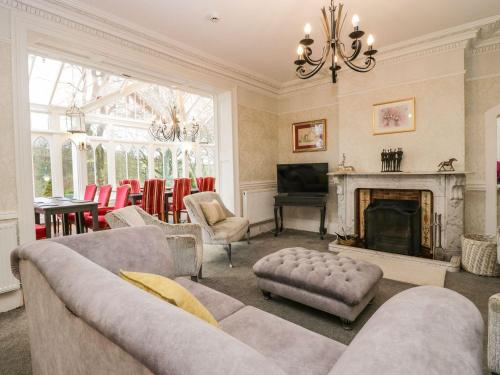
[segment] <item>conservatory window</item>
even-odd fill
[[[167,150],[164,154],[164,167],[165,169],[164,178],[166,178],[167,186],[172,186],[173,184],[173,160],[172,153],[171,149],[167,149]]]
[[[39,137],[34,140],[32,148],[33,164],[34,190],[35,197],[48,197],[52,196],[52,186],[51,163],[49,143],[44,137]]]
[[[88,146],[86,154],[87,158],[87,180],[89,184],[94,184],[96,183],[95,174],[95,164],[94,151],[92,147],[93,146]]]
[[[122,180],[127,179],[127,154],[122,148],[118,146],[115,152],[115,169],[116,181],[118,182]]]
[[[142,147],[139,151],[139,179],[141,183],[142,184],[148,177],[148,154],[146,149]]]
[[[64,197],[73,197],[74,195],[73,165],[73,155],[74,143],[69,139],[63,143],[62,148],[62,161],[63,181]]]
[[[163,154],[161,150],[160,149],[156,149],[154,153],[154,170],[155,178],[163,178],[164,176],[163,158]]]
[[[138,155],[137,151],[133,148],[127,152],[127,173],[128,173],[127,177],[130,179],[138,179]]]
[[[103,144],[99,144],[95,149],[95,164],[96,178],[96,182],[98,186],[104,185],[108,183],[108,176],[107,159],[107,155],[106,151],[102,145]]]

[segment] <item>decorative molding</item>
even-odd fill
[[[500,73],[493,73],[495,74],[490,74],[473,77],[469,77],[464,80],[467,82],[480,80],[487,79],[498,78],[500,77]]]
[[[240,185],[240,191],[253,190],[268,189],[272,189],[277,187],[277,184],[275,180],[258,180],[260,181],[255,181],[241,182]]]
[[[234,64],[230,64],[210,55],[175,41],[166,38],[160,34],[145,29],[114,16],[106,17],[97,13],[95,9],[79,1],[69,0],[0,0],[0,6],[5,6],[27,15],[37,17],[89,35],[153,57],[157,57],[184,67],[200,72],[210,73],[236,81],[252,88],[262,90],[273,95],[283,95],[319,85],[330,79],[324,76],[307,82],[297,79],[282,83]],[[379,49],[378,64],[398,63],[404,60],[465,48],[483,34],[494,35],[496,40],[496,31],[500,22],[500,16],[494,16],[466,24],[424,35],[420,37],[390,45]],[[479,41],[472,52],[476,54],[499,49],[498,42]],[[89,23],[83,24],[82,17]]]
[[[467,183],[466,186],[466,191],[486,191],[486,184],[483,182],[479,183]]]
[[[10,38],[0,37],[0,43],[9,44],[13,43],[12,42],[12,40]]]
[[[161,58],[187,68],[202,72],[208,72],[231,79],[249,86],[267,91],[273,94],[277,94],[280,86],[278,82],[249,71],[244,68],[231,64],[220,62],[215,58],[202,53],[202,52],[180,47],[179,43],[170,42],[155,36],[150,32],[141,31],[124,24],[118,23],[83,10],[74,5],[70,5],[63,1],[55,0],[30,1],[0,0],[0,4],[30,16],[34,16],[63,26],[78,32],[84,33],[97,38],[108,41],[150,56]],[[96,27],[73,20],[76,12],[77,16],[84,17],[100,25]],[[46,4],[52,5],[53,11],[46,10],[39,7]]]
[[[17,212],[13,211],[0,211],[0,221],[11,220],[17,219],[18,217]]]

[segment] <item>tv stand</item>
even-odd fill
[[[315,207],[320,208],[320,223],[319,232],[321,239],[324,239],[324,235],[326,234],[325,219],[327,199],[328,195],[326,193],[296,194],[289,194],[283,193],[275,196],[274,199],[274,208],[275,230],[275,236],[276,236],[283,231],[283,206],[292,206]],[[280,220],[277,219],[279,215]]]

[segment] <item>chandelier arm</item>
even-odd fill
[[[322,55],[320,59],[314,59],[310,57],[312,53],[312,50],[308,47],[307,46],[306,51],[304,54],[304,60],[310,65],[316,66],[324,62],[327,58],[330,51],[330,44],[328,41],[325,46],[323,48]]]
[[[327,59],[326,58],[323,62],[316,66],[315,67],[315,68],[308,72],[307,73],[303,66],[298,66],[296,70],[297,74],[297,76],[301,79],[307,79],[312,77],[320,71],[324,65]]]
[[[362,73],[367,72],[371,70],[375,67],[376,63],[375,59],[372,57],[367,57],[365,60],[365,66],[360,66],[355,64],[351,61],[344,61],[344,62],[348,67],[357,72],[361,72]]]
[[[337,48],[341,57],[344,61],[352,61],[356,59],[361,51],[362,47],[362,42],[358,39],[357,39],[352,43],[353,48],[353,52],[350,56],[345,53],[345,47],[344,43],[340,42],[337,42]]]

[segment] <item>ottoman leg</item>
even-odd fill
[[[262,293],[264,297],[266,300],[270,300],[271,298],[271,293],[267,291],[262,290]]]
[[[352,330],[351,321],[347,319],[343,318],[340,318],[342,326],[343,329],[348,331]]]
[[[232,247],[231,249],[231,244],[227,244],[229,245],[225,245],[224,248],[228,256],[229,263],[229,267],[232,268],[233,266],[231,257],[231,253]]]

